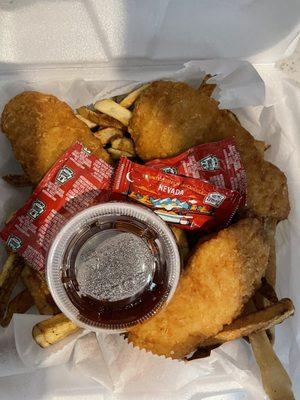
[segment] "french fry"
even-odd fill
[[[265,277],[267,284],[274,288],[276,283],[276,258],[275,239],[277,220],[273,218],[266,218],[264,221],[264,227],[270,247],[269,258]],[[269,304],[270,299],[266,299],[266,293],[263,292],[264,291],[266,292],[266,285],[263,285],[260,291],[264,295],[264,299],[259,303],[259,299],[255,302],[256,306],[260,307],[261,306],[265,306]],[[271,343],[273,344],[275,339],[275,329],[271,328],[267,333],[270,338]],[[259,296],[255,296],[256,298]]]
[[[273,297],[271,302],[269,299],[271,295],[272,296],[274,295],[270,292],[265,292],[265,288],[260,288],[255,294],[252,298],[252,300],[251,300],[254,304],[257,310],[262,310],[272,304],[276,303],[278,300],[274,301]],[[268,336],[271,343],[274,344],[275,336],[275,326],[273,326],[265,330]],[[275,295],[276,297],[276,292]]]
[[[2,320],[1,322],[1,326],[4,327],[8,326],[12,318],[14,313],[20,313],[22,314],[29,310],[34,304],[33,298],[32,297],[30,293],[27,289],[25,289],[17,295],[9,302],[5,316]]]
[[[134,156],[134,155],[125,151],[123,151],[111,148],[108,148],[107,150],[110,154],[113,160],[118,160],[123,156],[130,158]]]
[[[117,128],[109,127],[96,131],[98,132],[94,132],[94,136],[96,136],[100,141],[103,146],[104,146],[110,143],[114,140],[118,138],[122,138],[123,136],[123,131]]]
[[[265,277],[262,280],[262,284],[261,286],[255,294],[254,299],[255,302],[256,300],[255,298],[257,294],[260,294],[266,301],[267,299],[269,303],[274,304],[279,301],[276,293],[274,289],[268,282]]]
[[[78,331],[80,328],[68,319],[64,314],[61,313],[56,315],[38,323],[33,327],[32,334],[33,338],[39,346],[40,345],[43,349],[57,342]]]
[[[200,347],[205,347],[220,344],[246,336],[248,336],[255,332],[262,331],[282,322],[294,313],[294,307],[292,301],[286,298],[279,301],[275,304],[271,305],[260,311],[257,311],[239,318],[234,321],[215,336],[202,343]]]
[[[123,100],[121,100],[119,104],[123,107],[128,108],[130,108],[134,103],[140,95],[150,84],[149,83],[141,86],[127,95]]]
[[[121,122],[114,118],[106,114],[94,111],[84,106],[77,109],[78,114],[85,118],[102,127],[102,128],[109,127],[116,128],[124,131],[125,127]]]
[[[274,327],[269,329],[249,335],[249,341],[260,369],[264,388],[268,394],[271,394],[270,399],[273,400],[278,400],[282,398],[289,398],[294,399],[291,390],[291,384],[288,376],[272,348],[275,337],[275,332]],[[275,291],[270,289],[271,285],[268,289],[268,283],[263,283],[263,285],[255,295],[252,302],[249,302],[248,307],[253,311],[258,307],[262,307],[270,302],[272,302],[277,298]],[[279,387],[277,382],[273,382],[268,373],[264,372],[265,365],[268,364],[270,358],[272,366],[272,374],[278,375],[279,379]],[[278,392],[279,397],[276,396],[276,392]],[[274,265],[274,273],[275,271],[275,263]],[[258,295],[261,293],[263,297]],[[270,264],[270,257],[269,262]]]
[[[214,90],[216,86],[216,84],[210,84],[206,82],[212,77],[210,74],[207,74],[204,78],[200,85],[198,90],[202,93],[209,97],[211,97],[212,93]]]
[[[266,333],[266,332],[253,333],[249,338],[252,349],[257,363],[260,369],[263,385],[266,392],[271,400],[291,400],[295,399],[291,387],[292,385],[289,377],[275,353]]]
[[[0,273],[0,319],[2,319],[4,315],[10,298],[13,290],[15,287],[20,276],[22,270],[24,266],[24,260],[18,254],[14,253],[10,253],[5,263],[4,264]]]
[[[260,369],[263,386],[270,399],[271,400],[291,400],[295,398],[292,392],[290,379],[284,368],[275,353],[266,331],[261,331],[249,335],[249,341],[257,363]],[[249,310],[255,313],[256,308],[253,302],[251,300],[247,305]]]
[[[132,139],[126,138],[117,138],[111,142],[111,146],[112,148],[117,150],[124,151],[131,154],[133,156],[135,156],[135,148]]]
[[[6,175],[2,177],[3,180],[9,184],[16,187],[24,187],[31,186],[31,183],[29,179],[26,175],[22,174],[24,175]]]
[[[103,100],[97,101],[94,105],[95,109],[116,119],[122,123],[123,125],[128,126],[130,120],[132,115],[131,111],[112,100],[110,99],[105,99]]]
[[[21,274],[22,280],[25,286],[29,291],[40,314],[44,315],[55,314],[59,313],[60,311],[56,305],[51,295],[47,286],[46,282],[40,273],[32,268],[26,264]]]
[[[97,124],[93,122],[79,114],[76,114],[76,117],[83,122],[88,126],[88,128],[92,129],[96,127],[97,125]]]

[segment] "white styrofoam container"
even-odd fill
[[[248,59],[268,72],[268,68],[275,62],[291,54],[295,47],[300,25],[300,0],[294,0],[184,0],[4,0],[0,0],[0,85],[10,81],[23,80],[34,82],[45,80],[76,79],[74,78],[110,80],[120,79],[139,80],[140,76],[147,80],[147,71],[152,78],[153,71],[164,72],[175,70],[185,61],[192,59],[227,58],[239,58]],[[100,399],[97,385],[87,378],[73,374],[65,364],[54,371],[55,367],[39,370],[32,375],[29,371],[18,376],[18,387],[24,387],[28,393],[34,394],[34,399],[70,399]],[[14,389],[16,377],[0,378],[0,385],[5,386],[5,394],[11,393],[17,399]],[[54,378],[57,389],[56,393],[47,393],[47,386],[52,386]],[[18,398],[27,398],[23,393]],[[228,394],[228,399],[236,398]]]
[[[0,0],[0,74],[7,79],[10,74],[33,79],[55,77],[68,71],[70,78],[77,76],[83,77],[81,68],[88,70],[86,80],[92,75],[107,74],[106,67],[114,67],[114,74],[118,75],[118,69],[130,69],[134,65],[144,65],[160,67],[173,65],[185,60],[231,57],[247,59],[257,63],[271,63],[280,59],[292,51],[294,41],[299,31],[300,4],[298,0],[259,0],[125,0]]]

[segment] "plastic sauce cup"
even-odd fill
[[[81,327],[96,331],[115,332],[122,332],[154,315],[160,308],[170,300],[176,288],[180,273],[180,257],[174,235],[165,222],[153,212],[142,206],[119,202],[112,202],[90,207],[71,218],[54,239],[48,254],[46,272],[49,287],[56,304],[68,318]]]

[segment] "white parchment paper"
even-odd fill
[[[215,399],[267,399],[260,384],[258,371],[249,347],[244,341],[237,341],[225,344],[212,352],[209,358],[188,362],[169,360],[134,348],[125,341],[122,336],[79,332],[45,350],[40,349],[31,339],[32,326],[45,317],[34,315],[16,315],[11,325],[0,333],[0,385],[6,398],[19,399],[20,390],[24,399],[56,398],[79,399],[102,399]],[[300,122],[300,95],[297,90],[297,85],[285,78],[283,74],[270,67],[261,68],[262,80],[250,63],[233,60],[190,61],[181,69],[169,75],[160,76],[154,72],[150,79],[167,78],[183,80],[197,87],[206,72],[215,76],[211,80],[219,85],[214,95],[220,102],[221,107],[234,109],[245,127],[258,137],[272,145],[265,155],[286,173],[288,178],[292,211],[288,220],[279,224],[277,235],[278,277],[278,291],[280,296],[291,297],[296,306],[300,307],[300,295],[297,289],[300,273],[297,263],[300,253],[297,245],[300,241],[300,212],[297,201],[300,190],[299,186],[300,158],[298,127]],[[97,99],[127,92],[136,86],[137,82],[129,81],[125,79],[107,82],[78,80],[73,81],[45,82],[36,83],[18,82],[1,85],[0,111],[9,99],[23,90],[38,90],[54,94],[74,107],[91,103]],[[300,371],[300,320],[297,314],[277,329],[276,348],[294,383],[294,391],[300,395],[300,387],[296,378]],[[14,189],[1,180],[0,184],[1,212],[1,221],[24,202],[29,192]],[[5,136],[0,135],[0,175],[19,170]],[[45,383],[44,398],[34,385],[24,388],[24,380],[34,379],[41,376]],[[65,370],[66,383],[64,386],[61,375]],[[266,98],[264,81],[266,85]]]

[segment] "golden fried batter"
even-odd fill
[[[151,351],[156,354],[169,356],[173,358],[181,358],[191,352],[204,340],[222,330],[223,326],[232,322],[241,312],[243,306],[252,295],[263,277],[268,263],[269,247],[262,225],[258,220],[249,218],[241,221],[221,231],[213,238],[197,246],[195,251],[190,258],[181,278],[177,289],[172,300],[163,310],[149,320],[131,329],[129,333],[129,341],[139,347]]]
[[[110,161],[109,154],[103,149],[99,140],[94,137],[86,125],[81,121],[76,118],[71,108],[65,103],[57,99],[55,96],[43,94],[38,92],[23,92],[12,99],[5,107],[2,115],[1,124],[1,129],[8,137],[12,145],[15,156],[22,166],[32,183],[37,183],[58,158],[61,155],[73,144],[77,141],[81,142],[87,147],[96,155],[102,158],[106,161]]]
[[[287,217],[289,210],[289,203],[286,179],[283,173],[276,167],[263,159],[260,152],[256,147],[254,138],[246,130],[233,120],[227,111],[218,109],[217,102],[199,91],[195,90],[183,82],[156,81],[146,88],[137,101],[129,126],[129,130],[135,142],[137,154],[144,160],[174,156],[197,144],[215,141],[234,136],[247,174],[248,192],[248,207],[256,216],[269,216],[281,220]]]

